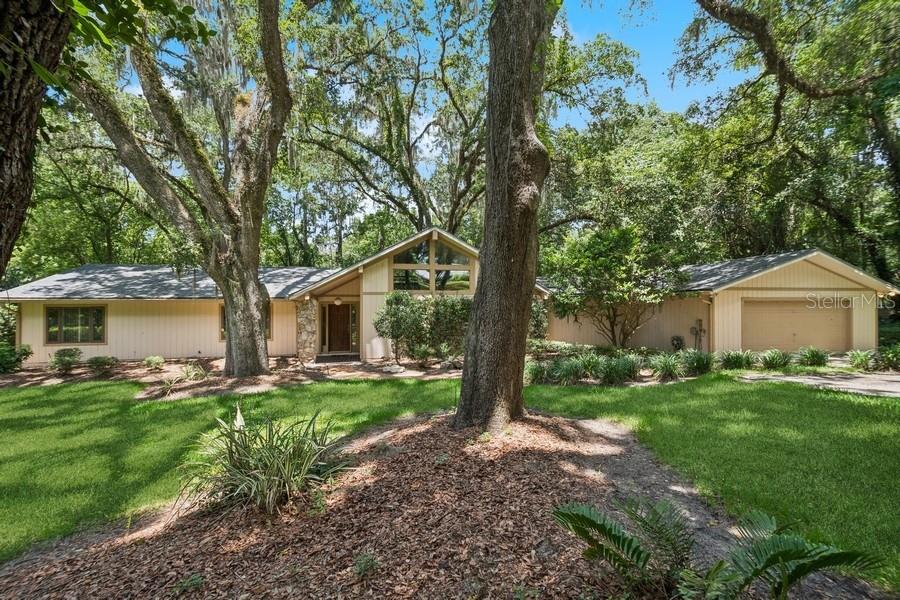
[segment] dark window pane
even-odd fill
[[[90,309],[92,314],[91,315],[92,320],[91,337],[90,341],[95,342],[104,342],[105,326],[105,313],[104,309],[99,307]]]
[[[427,264],[429,261],[429,245],[427,241],[424,242],[395,254],[393,258],[394,263],[407,264]]]
[[[451,291],[470,291],[470,271],[464,271],[439,270],[435,272],[435,284],[436,290]]]
[[[350,311],[351,315],[350,320],[351,344],[351,352],[359,352],[359,342],[358,319],[358,307],[354,304],[350,304]]]
[[[51,309],[47,309],[46,313],[47,321],[47,342],[60,342],[60,310],[55,308]]]
[[[394,289],[399,290],[430,290],[429,282],[430,274],[428,270],[395,269],[393,273]]]
[[[465,254],[445,244],[438,242],[436,249],[436,263],[442,265],[469,265],[469,257]]]
[[[63,317],[63,342],[68,343],[74,343],[79,341],[79,310],[76,308],[68,308],[62,309]]]

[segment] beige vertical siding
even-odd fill
[[[694,338],[689,331],[699,319],[703,319],[703,327],[707,330],[707,334],[703,339],[703,349],[709,349],[710,307],[701,297],[670,298],[656,308],[651,319],[640,328],[628,343],[628,347],[646,347],[670,350],[672,336],[679,335],[683,337],[687,346],[692,347]],[[548,339],[578,344],[609,345],[609,341],[599,333],[589,319],[583,315],[577,321],[573,318],[562,318],[551,316],[548,331]]]
[[[850,288],[862,290],[862,286],[822,267],[805,260],[803,260],[769,272],[740,283],[734,286],[742,289],[747,288],[757,289],[764,288],[790,288],[815,289],[845,289]]]
[[[22,343],[30,345],[35,353],[28,362],[44,364],[59,347],[80,347],[85,358],[101,355],[115,356],[121,360],[138,360],[150,355],[160,355],[167,358],[220,357],[224,355],[225,343],[219,339],[219,300],[116,300],[112,301],[50,302],[21,302]],[[44,307],[62,305],[106,305],[107,342],[101,344],[44,344]],[[269,353],[274,356],[296,354],[296,309],[293,301],[275,300],[273,304],[272,339],[269,343]]]
[[[386,295],[389,289],[390,258],[386,258],[366,266],[363,271],[360,289],[361,301],[361,360],[381,359],[389,356],[391,351],[389,341],[378,336],[374,328],[373,321],[375,314],[384,304]]]

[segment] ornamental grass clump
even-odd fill
[[[797,352],[796,359],[798,364],[804,366],[826,366],[829,358],[829,353],[826,351],[816,347],[810,346],[803,347]]]
[[[715,362],[713,353],[704,352],[696,349],[689,349],[681,352],[680,356],[683,367],[686,374],[692,376],[697,376],[705,374],[712,370]]]
[[[891,370],[900,371],[900,341],[890,346],[881,346],[875,356],[875,367],[879,370]]]
[[[230,424],[218,418],[216,430],[202,436],[196,456],[184,465],[185,475],[182,495],[193,498],[210,508],[229,509],[253,506],[270,514],[287,502],[295,495],[323,482],[345,467],[333,461],[334,440],[332,434],[333,424],[329,421],[323,426],[318,423],[318,411],[311,419],[288,425],[268,419],[261,423],[245,425],[238,409],[236,420]]]
[[[722,369],[736,370],[739,369],[752,369],[758,360],[758,355],[754,352],[750,350],[731,350],[722,352],[717,356]]]
[[[526,385],[535,385],[544,384],[549,382],[549,370],[547,362],[529,360],[525,362],[524,373],[524,381]]]
[[[676,380],[684,375],[684,369],[679,355],[674,353],[655,355],[650,361],[650,366],[654,375],[659,381],[664,382]]]
[[[867,371],[875,370],[875,352],[872,350],[853,349],[848,352],[847,356],[851,367],[858,370]]]
[[[574,385],[586,377],[581,360],[577,357],[561,358],[552,362],[550,368],[550,377],[552,381],[561,385]]]
[[[768,370],[772,370],[783,369],[792,363],[792,357],[790,354],[778,349],[769,349],[760,354],[759,359],[762,368]]]

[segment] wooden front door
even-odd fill
[[[349,303],[340,305],[328,304],[328,352],[349,352],[351,349],[351,312]]]

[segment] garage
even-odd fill
[[[745,300],[742,309],[742,339],[744,348],[757,351],[774,348],[793,352],[804,346],[813,346],[835,352],[844,352],[852,348],[852,310],[848,307],[812,307],[807,300]]]

